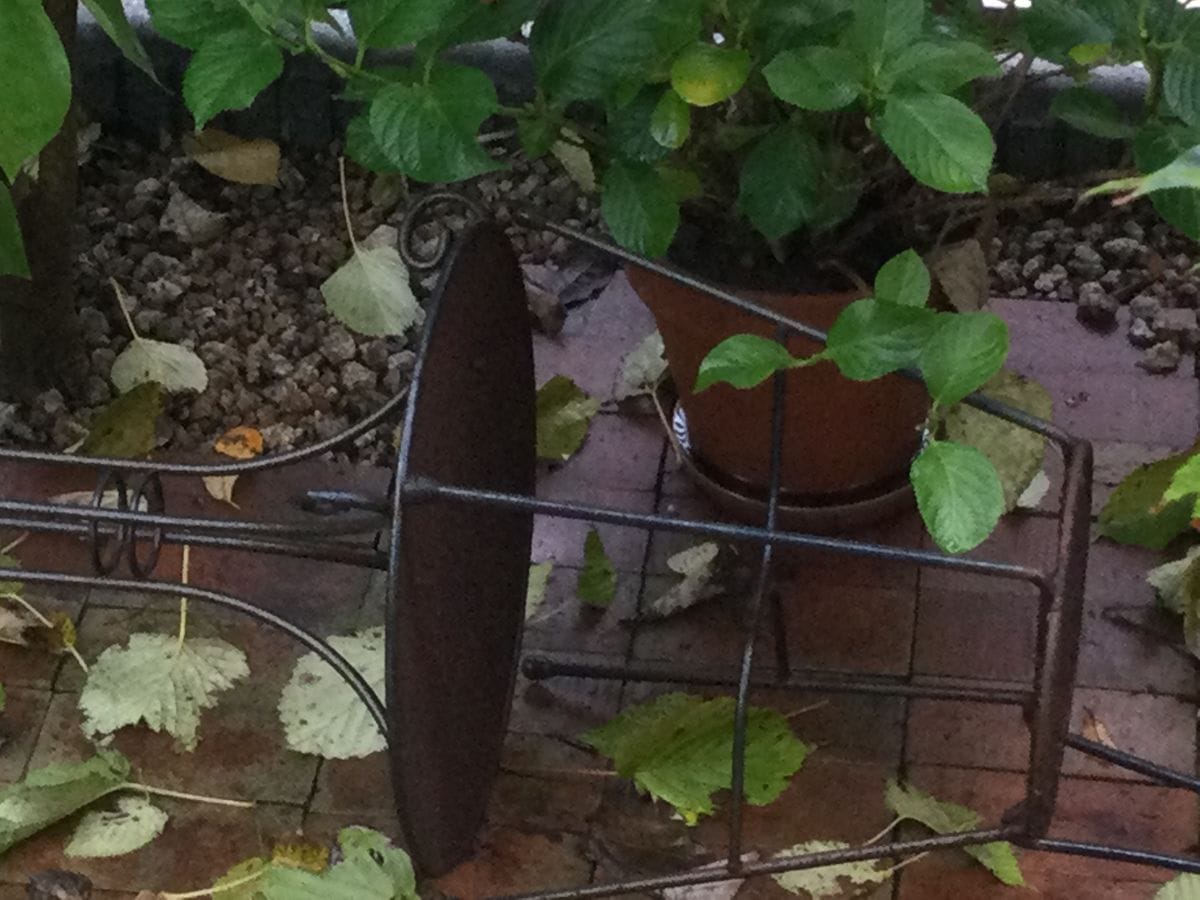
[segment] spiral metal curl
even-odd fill
[[[410,206],[400,226],[399,251],[404,262],[409,268],[420,271],[436,269],[443,261],[451,245],[452,229],[437,215],[431,215],[430,210],[436,205],[449,202],[465,209],[470,220],[476,222],[484,220],[486,215],[480,205],[466,195],[450,191],[436,191],[424,195]],[[427,222],[435,224],[438,229],[433,250],[422,254],[416,250],[416,229]]]

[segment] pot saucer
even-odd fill
[[[860,493],[851,498],[834,498],[824,501],[814,498],[782,497],[778,509],[779,526],[788,530],[820,534],[838,534],[890,519],[915,508],[915,496],[905,472],[887,483]],[[685,471],[720,510],[741,521],[760,525],[766,520],[767,508],[765,496],[757,495],[736,479],[717,471],[698,457],[692,448],[685,411],[677,403],[672,418],[672,428]]]

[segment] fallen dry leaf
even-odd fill
[[[238,426],[230,429],[217,440],[214,445],[216,452],[235,459],[244,460],[254,458],[262,454],[264,447],[264,441],[261,432],[251,426]]]
[[[1118,749],[1103,721],[1099,719],[1091,708],[1083,707],[1082,733],[1085,738],[1113,749]]]
[[[183,147],[188,156],[208,171],[228,181],[245,184],[273,186],[277,184],[280,161],[280,147],[275,142],[265,139],[246,140],[214,128],[209,128],[197,134],[183,136]]]
[[[208,494],[218,501],[226,503],[235,508],[240,508],[233,498],[234,487],[238,479],[238,475],[225,475],[221,476],[203,476],[202,480]]]

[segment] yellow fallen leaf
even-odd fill
[[[251,426],[238,426],[230,429],[217,440],[214,445],[216,452],[235,459],[244,460],[254,458],[262,454],[264,447],[264,441],[261,432]]]
[[[222,476],[203,476],[202,480],[207,491],[214,499],[228,504],[237,509],[241,509],[233,499],[234,487],[238,479],[238,475],[226,475]]]
[[[1116,745],[1102,720],[1097,717],[1092,709],[1084,706],[1083,711],[1082,730],[1083,736],[1089,740],[1102,744],[1112,749],[1117,749]]]
[[[226,180],[243,184],[264,185],[277,185],[280,162],[280,148],[275,142],[265,139],[246,140],[217,129],[210,128],[194,135],[184,135],[183,146],[188,156],[208,171]]]

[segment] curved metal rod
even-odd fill
[[[264,455],[249,460],[212,463],[187,463],[138,459],[68,455],[63,453],[15,448],[3,450],[0,456],[4,460],[93,467],[103,466],[123,471],[147,472],[152,471],[161,475],[195,475],[199,476],[240,475],[274,468],[310,459],[357,439],[383,422],[404,405],[408,394],[407,386],[376,411],[337,434],[305,447],[276,454]]]
[[[280,631],[314,652],[338,674],[364,704],[384,739],[390,741],[385,706],[362,675],[346,659],[323,640],[300,626],[244,600],[217,592],[182,584],[122,579],[113,579],[38,571],[5,568],[0,570],[0,580],[16,580],[28,583],[69,585],[158,594],[174,597],[183,596],[232,610]]]
[[[438,231],[433,251],[423,256],[415,251],[415,231],[423,214],[431,207],[439,203],[451,202],[461,205],[479,222],[485,218],[484,212],[475,201],[461,193],[443,190],[425,194],[411,205],[402,222],[399,235],[399,252],[406,265],[413,269],[425,271],[437,268],[444,260],[451,246],[450,227],[442,223],[437,223]]]

